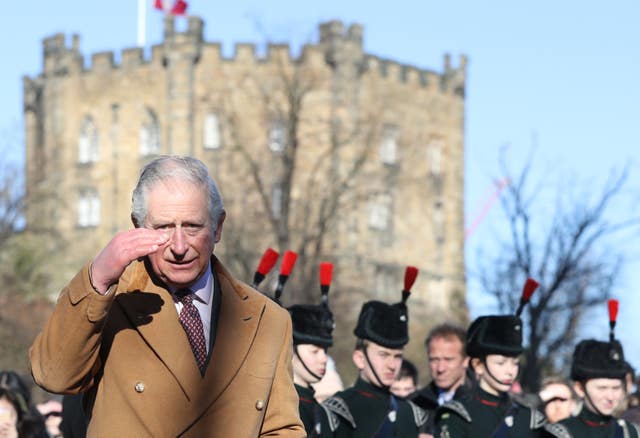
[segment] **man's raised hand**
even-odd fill
[[[154,252],[169,239],[169,233],[164,230],[154,230],[146,228],[136,228],[131,230],[118,233],[112,239],[94,260],[90,269],[90,276],[93,286],[99,293],[104,294],[112,284],[116,283],[128,265],[133,261]]]

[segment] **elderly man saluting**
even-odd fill
[[[291,320],[286,312],[266,297],[233,278],[213,255],[214,245],[220,240],[225,213],[219,192],[202,161],[187,156],[162,156],[149,163],[142,171],[132,198],[132,218],[134,229],[117,234],[90,264],[85,265],[61,293],[52,316],[30,350],[32,373],[37,383],[48,391],[60,393],[84,393],[89,419],[88,436],[142,436],[245,437],[270,436],[304,437],[305,433],[299,418],[297,397],[292,381],[291,361],[292,349]]]

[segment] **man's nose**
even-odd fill
[[[178,255],[182,255],[186,252],[187,248],[186,240],[184,232],[181,226],[177,226],[174,230],[171,239],[171,249],[174,253]]]

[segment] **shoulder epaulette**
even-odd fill
[[[620,419],[618,422],[623,428],[629,429],[633,429],[636,433],[636,435],[640,437],[640,426],[637,424],[627,420]]]
[[[320,405],[322,409],[326,412],[330,429],[333,433],[338,428],[340,420],[339,417],[345,420],[355,429],[356,425],[355,421],[345,401],[341,397],[333,396],[324,400]]]
[[[547,422],[545,415],[536,409],[529,406],[530,414],[530,430],[534,430],[542,428]]]
[[[567,428],[563,425],[558,423],[548,423],[544,425],[544,430],[553,436],[557,438],[573,438],[571,434]]]
[[[451,400],[442,405],[441,409],[453,411],[460,416],[466,421],[470,423],[473,422],[470,415],[463,404],[455,400]]]
[[[429,417],[429,413],[411,401],[407,400],[408,403],[412,410],[413,415],[416,426],[420,427],[426,423]]]

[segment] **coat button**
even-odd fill
[[[135,391],[139,393],[140,393],[144,392],[145,388],[145,386],[143,382],[137,382],[135,385]]]
[[[258,400],[255,405],[255,408],[260,411],[261,410],[264,408],[264,402],[262,400]]]

